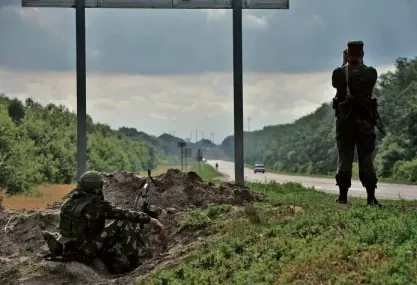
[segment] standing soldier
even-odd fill
[[[376,69],[372,67],[364,65],[363,60],[364,53],[362,41],[349,41],[342,67],[337,68],[333,71],[332,78],[332,86],[338,90],[332,104],[336,114],[336,138],[339,158],[336,179],[337,184],[339,188],[339,197],[336,203],[347,204],[347,199],[348,189],[351,187],[352,167],[355,145],[358,153],[359,175],[362,185],[366,188],[368,205],[380,205],[375,196],[375,191],[378,181],[373,164],[373,153],[375,149],[375,140],[376,136],[374,130],[375,126],[379,126],[376,99],[372,99],[372,92],[377,80],[378,75]]]

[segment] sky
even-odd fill
[[[194,142],[196,129],[200,138],[210,138],[210,133],[215,133],[215,142],[219,143],[227,136],[233,134],[233,99],[232,12],[228,10],[156,10],[88,9],[86,13],[87,37],[87,111],[94,121],[108,124],[114,128],[128,126],[155,135],[170,133],[185,139],[191,137]],[[397,57],[415,58],[417,51],[417,19],[412,11],[417,11],[417,1],[413,0],[290,0],[290,10],[243,10],[244,128],[252,130],[261,129],[265,126],[287,123],[312,112],[324,102],[329,102],[335,93],[331,85],[331,72],[342,63],[342,52],[349,40],[362,40],[365,44],[365,64],[375,66],[381,74],[392,68]],[[76,112],[75,41],[75,11],[71,9],[43,8],[21,8],[19,0],[0,0],[0,93],[23,100],[28,97],[45,104],[52,103],[65,105]]]

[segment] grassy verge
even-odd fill
[[[159,165],[156,169],[152,170],[152,175],[159,175],[167,172],[169,168],[170,169],[181,169],[181,165]],[[140,172],[140,175],[147,175],[146,172],[146,170]],[[186,167],[188,169],[189,169],[192,167],[190,166],[185,167],[184,165],[184,171],[186,171]]]
[[[347,207],[335,204],[336,196],[305,188],[295,183],[251,184],[252,189],[266,194],[267,200],[244,209],[234,208],[230,206],[214,206],[204,210],[194,210],[182,216],[183,228],[190,231],[212,228],[221,236],[220,240],[209,242],[199,248],[181,265],[168,269],[155,271],[152,275],[143,280],[137,281],[136,285],[153,284],[168,285],[185,284],[231,284],[235,285],[256,284],[417,284],[417,221],[416,202],[396,201],[385,202],[385,207],[380,209],[365,206],[365,200],[358,198],[352,198]]]
[[[311,177],[318,178],[324,178],[335,179],[335,174],[314,174],[302,173],[298,173],[279,171],[266,167],[265,170],[268,172],[284,175],[295,176]],[[398,180],[391,178],[378,177],[378,181],[380,182],[392,184],[416,185],[417,185],[417,182],[414,182]],[[352,179],[355,180],[359,180],[359,169],[357,163],[354,163],[352,171]],[[244,166],[253,169],[255,165],[248,165],[250,164]]]
[[[220,182],[219,177],[222,177],[223,175],[215,170],[212,166],[209,165],[204,163],[200,163],[200,164],[197,163],[192,166],[192,171],[194,171],[199,174],[200,177],[206,182],[218,183]]]

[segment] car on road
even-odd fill
[[[255,175],[257,172],[265,173],[265,171],[264,164],[255,164],[254,171]]]

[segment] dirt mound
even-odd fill
[[[57,202],[42,211],[18,211],[0,210],[0,284],[97,284],[130,284],[135,277],[150,271],[159,264],[164,264],[177,259],[184,253],[183,248],[192,248],[192,242],[196,242],[196,233],[189,233],[182,231],[179,225],[179,219],[184,209],[225,203],[239,205],[255,200],[260,200],[259,196],[254,197],[247,189],[239,189],[231,184],[214,185],[205,183],[195,172],[184,173],[178,170],[169,170],[167,173],[154,177],[157,187],[151,184],[149,194],[150,202],[161,209],[160,220],[166,227],[169,238],[168,251],[163,253],[160,246],[156,244],[152,245],[154,256],[146,260],[138,269],[126,276],[118,278],[101,276],[85,265],[74,263],[62,263],[45,261],[42,256],[47,253],[47,248],[41,233],[43,230],[56,231],[59,220],[59,207],[61,203]],[[104,195],[107,200],[122,208],[133,209],[134,200],[137,194],[141,191],[140,187],[146,178],[129,172],[116,172],[105,175]],[[144,233],[150,233],[149,225],[145,225]]]
[[[260,196],[254,196],[245,188],[239,188],[232,184],[225,183],[218,185],[205,183],[197,173],[193,172],[184,173],[176,169],[170,169],[166,173],[153,177],[156,183],[156,186],[151,183],[149,193],[148,193],[150,201],[159,207],[164,208],[174,208],[180,210],[187,208],[201,207],[211,204],[228,204],[241,205],[247,202],[260,199]],[[133,173],[123,172],[106,174],[106,184],[104,188],[104,194],[106,199],[119,206],[127,208],[132,208],[136,195],[142,191],[140,187],[146,179],[146,177],[141,177]]]
[[[0,225],[2,225],[2,230],[0,234],[0,256],[21,255],[29,256],[40,252],[38,251],[45,245],[41,237],[41,231],[46,230],[55,230],[59,221],[59,212],[50,210],[40,211],[17,212],[13,212],[5,210],[0,215]]]

